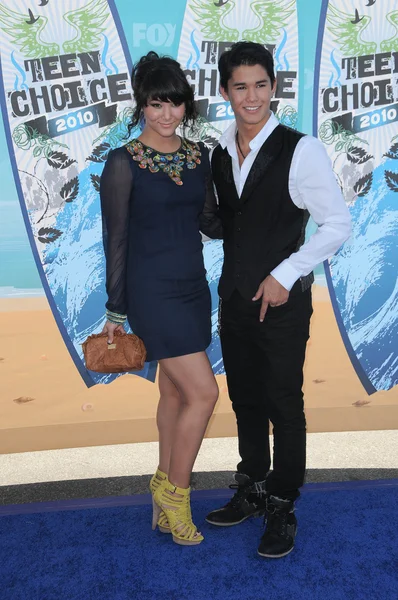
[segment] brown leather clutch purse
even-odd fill
[[[114,336],[114,340],[112,344],[107,343],[108,338],[107,334],[94,334],[88,337],[82,345],[87,370],[102,373],[119,373],[131,371],[138,371],[143,369],[146,358],[146,350],[143,342],[136,334],[124,334],[115,330]]]

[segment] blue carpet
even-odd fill
[[[193,514],[206,539],[200,546],[187,548],[172,543],[170,536],[151,531],[149,496],[124,497],[0,507],[0,600],[324,600],[398,600],[398,522],[395,514],[398,501],[398,480],[334,484],[312,484],[305,486],[297,508],[299,526],[295,551],[284,559],[269,560],[259,557],[255,551],[263,529],[260,519],[250,520],[234,528],[216,528],[204,523],[204,517],[209,510],[225,503],[226,491],[197,492],[193,494]]]

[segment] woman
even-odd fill
[[[193,124],[196,116],[193,93],[177,61],[151,52],[140,60],[133,70],[132,83],[136,105],[131,129],[144,122],[142,133],[123,147],[110,152],[101,179],[101,201],[105,233],[104,239],[107,259],[107,320],[103,330],[111,344],[115,330],[123,331],[123,323],[127,319],[133,331],[144,340],[148,361],[159,360],[159,378],[160,398],[157,414],[159,434],[159,467],[150,484],[153,497],[153,528],[158,524],[162,532],[171,532],[175,542],[186,546],[201,543],[203,537],[192,522],[189,497],[191,472],[209,420],[218,397],[218,387],[205,351],[211,340],[211,299],[205,275],[200,230],[213,236],[218,222],[204,216],[213,214],[215,205],[207,151],[203,144],[196,144],[175,134],[178,127]]]

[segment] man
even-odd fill
[[[225,100],[230,101],[236,120],[222,136],[212,155],[212,171],[219,202],[219,213],[224,233],[224,263],[219,285],[220,305],[220,336],[229,392],[237,420],[240,461],[235,477],[237,490],[230,503],[206,516],[208,522],[220,526],[234,525],[253,515],[266,514],[266,528],[258,549],[260,556],[273,558],[285,556],[293,549],[297,523],[293,508],[305,474],[306,430],[302,389],[304,360],[312,311],[311,290],[313,268],[332,255],[350,235],[350,217],[324,148],[318,140],[282,126],[269,109],[276,86],[272,56],[261,44],[240,41],[223,53],[219,60],[220,90]],[[305,229],[310,214],[319,227],[308,242],[304,244]],[[274,428],[273,469],[270,473],[269,420]]]

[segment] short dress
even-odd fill
[[[135,139],[124,146],[110,152],[101,179],[100,189],[106,266],[107,310],[126,315],[131,328],[145,343],[148,361],[181,356],[206,350],[211,341],[211,299],[205,272],[201,231],[211,237],[221,237],[216,200],[214,195],[207,147],[182,138],[179,150],[170,154],[159,152]]]

